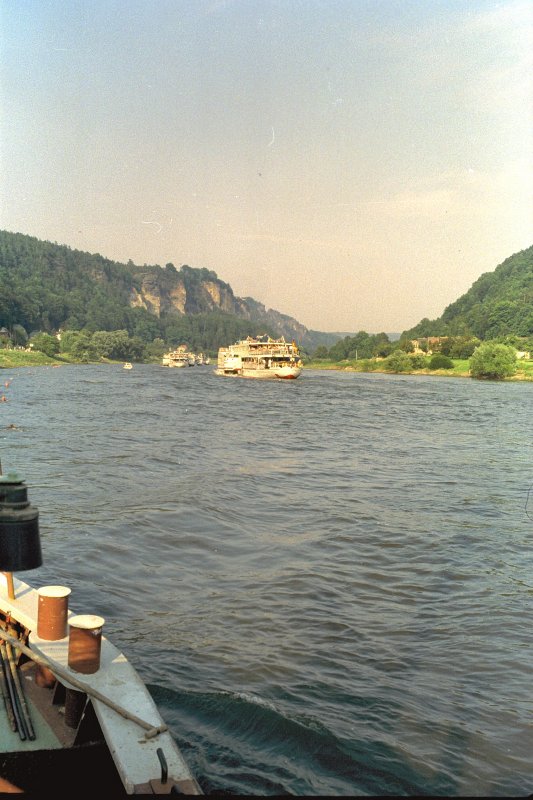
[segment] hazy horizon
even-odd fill
[[[104,256],[116,261],[213,269],[241,297],[249,296],[317,331],[399,332],[440,314],[483,274],[532,243],[532,6],[522,0],[438,0],[405,4],[391,0],[146,0],[96,0],[92,3],[28,0],[0,9],[3,49],[0,57],[2,105],[0,152],[2,175],[0,227]]]

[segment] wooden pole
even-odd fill
[[[0,628],[0,638],[5,642],[10,644],[36,663],[49,669],[54,673],[65,680],[70,684],[88,695],[102,702],[123,717],[134,722],[146,731],[145,738],[149,739],[168,730],[168,726],[164,723],[158,726],[153,725],[140,718],[126,709],[115,703],[108,697],[84,682],[77,679],[64,669],[58,665],[54,665],[47,659],[33,651],[16,638],[11,636]]]
[[[15,599],[15,594],[13,576],[12,572],[5,572],[4,574],[6,578],[7,582],[7,586],[8,596],[9,599]]]

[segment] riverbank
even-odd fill
[[[83,364],[88,362],[82,362],[72,357],[68,354],[62,354],[55,357],[50,357],[39,351],[30,352],[23,350],[6,350],[0,350],[0,369],[9,369],[21,367],[50,366],[57,367],[68,364]],[[100,362],[92,362],[96,363],[122,364],[122,361],[116,361],[104,359]]]
[[[43,366],[49,366],[58,365],[66,363],[72,363],[70,360],[63,357],[59,358],[52,358],[39,351],[30,352],[23,350],[16,350],[2,349],[0,352],[0,368],[8,369],[20,367]]]
[[[342,371],[368,373],[397,374],[385,368],[383,359],[366,359],[358,361],[352,361],[346,360],[338,362],[326,361],[312,361],[305,363],[305,369]],[[469,360],[453,359],[453,367],[449,369],[430,370],[425,368],[421,369],[403,371],[399,374],[406,375],[428,375],[442,377],[452,377],[471,378],[469,367]],[[519,361],[517,372],[514,376],[504,379],[508,381],[533,381],[533,361]]]
[[[0,350],[0,369],[10,369],[20,367],[51,366],[57,367],[68,364],[81,364],[86,363],[75,359],[66,354],[55,357],[50,357],[38,351],[30,352],[22,350],[7,350]],[[311,361],[304,364],[304,370],[325,370],[353,372],[395,374],[385,368],[383,360],[376,359],[365,359],[367,360],[334,362],[328,361]],[[469,361],[456,359],[453,362],[453,368],[436,370],[420,369],[400,372],[404,375],[428,375],[442,377],[459,377],[470,378]],[[520,361],[517,373],[505,381],[520,381],[533,382],[533,361]],[[105,359],[97,363],[120,364],[124,362]]]

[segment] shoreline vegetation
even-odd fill
[[[336,362],[329,360],[311,360],[304,363],[304,370],[327,370],[368,373],[374,373],[412,375],[426,375],[444,377],[460,377],[471,378],[468,359],[452,359],[453,367],[449,369],[430,370],[425,368],[408,370],[399,372],[387,369],[382,359],[361,359],[359,360],[347,360]],[[32,367],[43,366],[58,367],[69,364],[77,364],[81,366],[87,363],[96,364],[123,364],[122,360],[103,359],[99,361],[85,362],[74,358],[67,354],[62,354],[55,357],[51,357],[39,351],[30,352],[21,350],[0,349],[0,369],[11,369],[21,367]],[[516,373],[510,377],[504,378],[504,381],[533,381],[533,361],[519,361]],[[160,361],[140,363],[153,363],[160,364]]]
[[[320,361],[314,360],[304,364],[304,369],[327,370],[368,373],[435,376],[442,377],[451,377],[472,378],[469,366],[469,359],[453,359],[453,368],[433,370],[426,368],[414,369],[398,372],[386,368],[382,359],[362,359],[349,361],[332,362],[328,360]],[[507,382],[514,381],[533,381],[533,361],[519,362],[515,375],[502,379]]]

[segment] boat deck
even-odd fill
[[[51,750],[64,748],[64,744],[59,736],[53,731],[45,717],[39,709],[39,705],[32,695],[32,687],[34,683],[33,674],[34,666],[28,663],[20,669],[21,680],[30,717],[35,734],[35,740],[27,739],[22,741],[18,732],[11,730],[4,703],[0,707],[0,753],[9,753],[23,750],[27,752],[45,749]]]
[[[52,671],[57,667],[62,686],[80,692],[79,681],[85,686],[97,719],[127,793],[153,791],[149,781],[158,782],[162,773],[159,751],[163,753],[168,768],[168,783],[175,782],[184,794],[202,794],[170,733],[166,727],[152,698],[135,670],[122,653],[103,635],[101,644],[100,667],[96,673],[82,675],[68,668],[68,636],[57,641],[42,640],[36,635],[38,599],[37,591],[15,578],[15,600],[8,598],[6,577],[0,573],[0,607],[30,630],[29,645],[33,653],[46,659]],[[38,735],[35,742],[21,742],[17,734],[11,740],[11,731],[7,731],[5,743],[16,745],[16,750],[41,749],[44,743],[52,749],[71,746],[66,742],[55,741],[39,710],[32,703],[35,719],[34,726]],[[144,727],[120,714],[110,705],[109,701],[144,723]],[[29,690],[26,695],[31,695],[31,672],[28,666]],[[106,698],[107,702],[94,696],[92,692]],[[68,676],[74,680],[69,685]],[[59,713],[56,707],[51,713]]]

